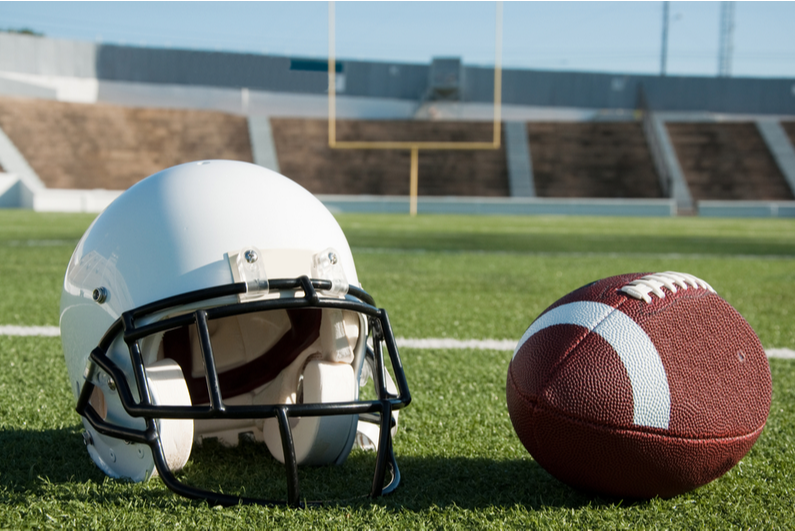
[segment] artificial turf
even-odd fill
[[[106,478],[92,463],[83,447],[79,417],[74,412],[58,337],[0,337],[0,528],[308,528],[419,529],[460,528],[795,528],[795,477],[795,360],[771,359],[774,390],[769,423],[756,445],[737,467],[713,483],[668,500],[631,501],[607,498],[577,491],[555,480],[534,462],[513,433],[505,404],[505,379],[510,351],[400,349],[414,401],[401,415],[395,450],[404,480],[396,493],[376,500],[349,498],[367,487],[373,456],[357,451],[345,465],[302,471],[302,492],[309,497],[339,496],[342,502],[308,510],[250,506],[219,508],[175,496],[157,479],[139,485]],[[788,220],[747,220],[527,217],[397,216],[338,216],[353,248],[361,283],[390,314],[396,336],[516,339],[543,309],[570,290],[597,278],[632,271],[683,270],[705,279],[747,318],[767,348],[795,348],[792,316],[795,311],[795,222]],[[0,324],[57,325],[62,276],[75,243],[93,216],[0,211]],[[196,450],[181,477],[234,489],[238,479],[249,494],[283,490],[280,466],[258,445],[245,445],[230,452],[208,445]]]

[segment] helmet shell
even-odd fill
[[[316,253],[332,246],[337,252],[349,284],[359,285],[349,244],[337,222],[325,206],[307,190],[288,178],[259,166],[237,161],[209,160],[183,164],[159,172],[137,183],[112,202],[90,226],[77,245],[65,273],[60,312],[61,336],[72,389],[77,398],[88,356],[112,323],[125,311],[168,297],[200,289],[233,283],[233,278],[226,254],[252,245],[264,250],[300,250]],[[101,286],[107,290],[107,300],[100,305],[92,299],[93,291]],[[310,273],[308,268],[294,275]]]
[[[126,311],[178,294],[234,283],[228,256],[252,245],[266,254],[309,257],[331,247],[335,250],[348,284],[359,285],[354,263],[347,240],[335,219],[322,203],[297,183],[275,172],[253,164],[221,160],[207,160],[179,165],[157,173],[130,187],[101,213],[82,236],[71,258],[65,274],[60,309],[61,336],[71,389],[77,398],[84,383],[88,357],[112,324]],[[153,473],[154,466],[149,447],[100,435],[83,419],[92,442],[88,449],[97,465],[110,476],[144,480]],[[101,375],[95,383],[105,394],[108,419],[131,428],[144,429],[145,419],[127,416],[118,399],[113,399],[113,384]],[[134,396],[138,399],[128,348],[118,336],[106,355],[124,371]],[[275,269],[266,271],[269,278],[292,278],[310,274],[310,262],[270,261]],[[158,346],[149,349],[144,342],[144,364],[154,364]],[[95,289],[103,296],[101,303],[94,299]],[[173,377],[171,366],[162,369]],[[159,337],[142,340],[157,342]]]

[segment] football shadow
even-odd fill
[[[520,505],[532,511],[549,507],[576,508],[587,506],[599,506],[634,505],[637,501],[600,496],[575,489],[557,480],[528,456],[528,459],[492,460],[483,458],[443,457],[397,457],[403,478],[400,489],[394,494],[394,505],[411,510],[421,510],[433,506],[455,506],[468,509],[481,509],[485,507],[508,507]],[[385,499],[386,505],[393,505],[392,496]]]

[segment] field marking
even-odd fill
[[[513,351],[517,345],[517,341],[508,339],[471,339],[463,340],[448,338],[407,338],[397,337],[396,341],[399,347],[404,348],[429,349],[465,349],[488,350],[500,350]]]
[[[391,248],[351,247],[352,253],[373,254],[458,254],[524,256],[590,258],[642,258],[665,259],[714,259],[727,258],[747,260],[752,259],[774,260],[772,259],[791,260],[795,259],[795,255],[789,254],[776,255],[766,254],[757,255],[753,254],[666,253],[620,252],[613,251],[607,252],[551,251],[527,251],[448,249],[406,248],[408,249]]]
[[[59,327],[51,326],[31,326],[9,325],[0,325],[0,335],[9,336],[37,336],[56,337],[60,336],[60,332]]]
[[[769,358],[790,359],[795,359],[795,350],[790,349],[786,348],[771,348],[765,350],[766,354]]]
[[[518,343],[514,340],[504,339],[500,340],[496,339],[487,339],[479,340],[475,339],[461,340],[449,338],[428,338],[424,339],[410,338],[396,338],[397,343],[400,348],[431,349],[461,349],[514,351]],[[789,359],[795,359],[795,350],[787,348],[770,348],[764,350],[768,358]]]
[[[514,351],[519,341],[510,339],[466,339],[442,338],[407,338],[399,337],[395,339],[400,348],[425,349],[461,349]],[[56,337],[60,336],[59,327],[51,326],[0,325],[0,336],[25,336]],[[784,348],[770,348],[765,351],[769,358],[790,359],[795,359],[795,350]]]

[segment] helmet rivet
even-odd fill
[[[332,252],[329,252],[328,257],[329,260],[332,265],[337,263],[338,259],[336,254]]]
[[[86,446],[93,445],[93,439],[90,433],[86,431],[82,432],[83,441]]]
[[[116,390],[116,385],[114,380],[109,378],[108,381],[108,386],[109,390],[114,391]]]
[[[93,290],[92,296],[93,300],[99,304],[103,303],[107,300],[108,296],[108,290],[104,287],[98,287]]]
[[[116,456],[113,450],[109,450],[109,456],[112,462],[115,462],[116,460]]]
[[[245,260],[250,264],[252,264],[258,260],[258,255],[255,250],[250,249],[246,251],[245,250],[244,256]]]

